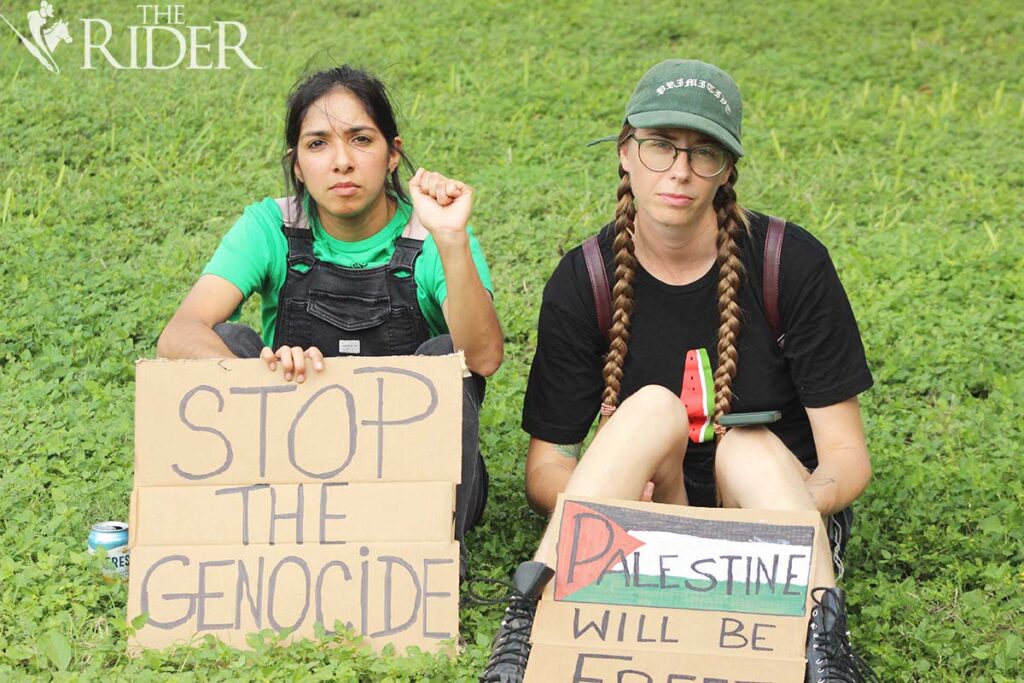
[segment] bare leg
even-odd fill
[[[684,406],[676,395],[661,386],[646,386],[639,390],[623,403],[596,436],[569,480],[564,493],[607,498],[638,500],[649,480],[655,483],[654,502],[687,504],[682,468],[688,437],[688,419]],[[535,555],[537,561],[553,566],[555,535],[554,526],[550,521]]]
[[[717,446],[715,463],[717,480],[721,489],[724,507],[818,511],[805,483],[810,474],[791,451],[770,431],[762,427],[744,427],[731,429],[721,440]],[[815,550],[820,559],[811,585],[815,587],[835,587],[835,578],[831,561],[831,553],[826,533],[820,533]]]

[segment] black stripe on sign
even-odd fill
[[[742,542],[759,542],[808,547],[813,543],[814,527],[807,526],[697,519],[582,501],[571,501],[605,515],[627,530],[666,532],[703,538]]]

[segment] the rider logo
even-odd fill
[[[0,18],[17,36],[21,43],[45,68],[54,73],[60,73],[60,68],[53,56],[55,49],[62,43],[72,43],[72,38],[69,32],[67,22],[61,20],[50,22],[54,15],[53,7],[48,1],[42,0],[38,10],[30,11],[27,16],[28,30],[26,35],[19,31],[4,15],[0,14]]]
[[[131,25],[98,17],[82,18],[77,42],[82,51],[81,69],[148,70],[166,71],[180,68],[188,70],[225,70],[240,66],[250,69],[262,69],[243,50],[248,34],[246,26],[238,21],[215,21],[194,25],[186,21],[186,5],[143,4],[134,6],[141,11],[141,24]],[[17,26],[1,13],[0,18],[14,33],[30,54],[52,73],[62,73],[52,54],[59,44],[73,42],[66,21],[54,19],[54,7],[46,0],[42,0],[39,9],[27,13],[27,28]]]

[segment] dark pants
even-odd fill
[[[475,374],[463,379],[462,444],[462,461],[461,482],[456,488],[455,537],[464,548],[464,534],[476,525],[482,517],[486,502],[489,485],[489,477],[479,447],[479,420],[480,408],[485,396],[486,382],[483,377]],[[234,323],[220,323],[213,328],[233,354],[241,358],[258,358],[264,346],[263,341],[255,331],[246,325]],[[416,355],[437,356],[453,353],[453,345],[450,335],[443,335],[426,340],[416,351]]]

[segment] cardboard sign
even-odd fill
[[[461,471],[462,358],[454,355],[443,357],[329,358],[323,371],[308,374],[304,384],[287,383],[258,360],[140,361],[137,365],[135,481],[131,504],[131,558],[128,617],[147,614],[146,622],[129,643],[129,651],[191,642],[207,633],[238,647],[246,647],[245,634],[264,629],[291,630],[290,638],[314,635],[317,622],[330,632],[338,619],[377,649],[391,642],[401,651],[409,644],[436,651],[442,641],[457,636],[459,548],[453,537],[455,490]]]
[[[588,681],[759,681],[777,683],[802,681],[810,598],[808,586],[815,569],[815,542],[822,523],[814,512],[712,509],[560,496],[553,519],[558,520],[555,575],[540,602],[531,637],[535,644],[527,672],[527,681],[554,680],[551,671],[559,671],[557,680]]]

